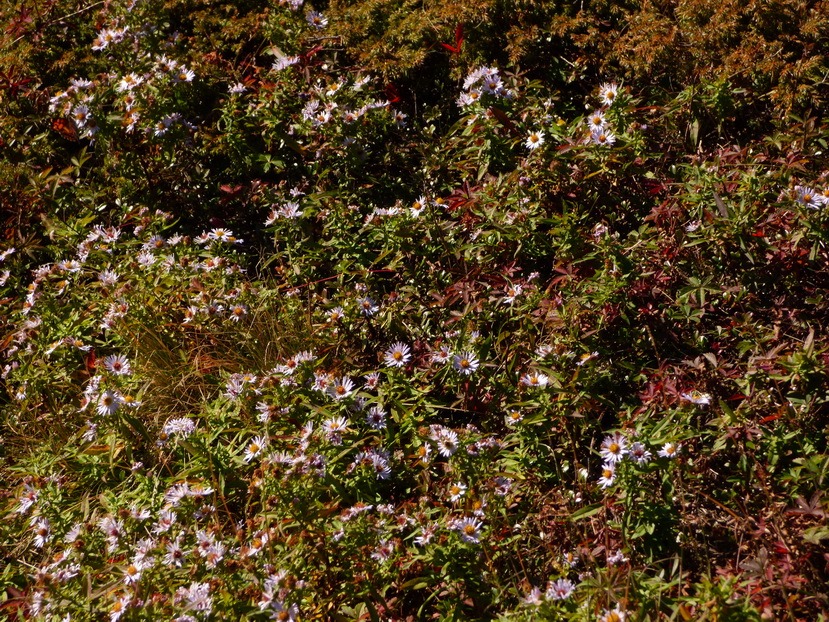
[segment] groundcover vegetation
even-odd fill
[[[2,379],[0,446],[0,614],[10,620],[624,620],[825,620],[829,614],[829,381],[829,167],[824,112],[829,96],[829,4],[811,1],[477,2],[148,0],[5,2],[0,60]]]

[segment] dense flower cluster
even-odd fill
[[[764,506],[799,507],[774,516],[816,521],[825,513],[820,496],[827,340],[820,332],[829,184],[799,159],[808,139],[785,156],[746,149],[693,154],[669,166],[658,156],[647,123],[683,126],[696,103],[655,110],[632,80],[572,85],[573,94],[492,65],[468,66],[459,28],[443,108],[418,105],[393,83],[344,62],[335,6],[322,13],[298,0],[267,6],[250,37],[263,39],[254,54],[188,53],[194,33],[180,34],[143,3],[106,3],[84,44],[94,69],[43,98],[57,132],[83,152],[56,178],[48,169],[30,183],[44,206],[42,244],[22,235],[0,248],[0,286],[5,301],[2,376],[9,396],[3,408],[4,539],[20,610],[33,619],[110,620],[503,618],[617,621],[646,615],[694,616],[707,601],[742,614],[755,606],[816,607],[801,588],[819,574],[819,526],[786,523],[802,537],[797,550]],[[708,532],[725,541],[725,524],[738,535],[728,550],[709,554]],[[87,174],[86,149],[108,164]]]

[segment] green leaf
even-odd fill
[[[423,589],[427,587],[434,582],[428,577],[418,577],[405,582],[399,586],[399,590],[412,590]]]
[[[829,527],[825,526],[817,526],[805,530],[801,535],[805,541],[815,545],[820,545],[823,540],[829,539]]]
[[[582,508],[571,514],[570,518],[573,522],[587,518],[596,514],[600,512],[604,507],[604,503],[597,503]]]

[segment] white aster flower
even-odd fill
[[[535,371],[533,371],[521,376],[520,383],[526,386],[534,388],[542,388],[548,385],[549,379],[548,375]]]
[[[469,375],[478,369],[479,365],[479,361],[473,352],[464,352],[453,356],[453,367],[462,374]]]
[[[279,55],[277,59],[272,66],[272,69],[276,71],[281,71],[292,65],[299,63],[300,59],[298,56],[289,56]]]
[[[665,458],[672,459],[676,457],[680,454],[681,446],[674,443],[668,442],[663,445],[662,449],[658,452],[658,456]]]
[[[386,413],[381,406],[375,406],[370,409],[366,415],[366,421],[371,428],[377,430],[386,429]]]
[[[324,17],[322,13],[316,11],[312,11],[307,14],[306,19],[309,25],[317,29],[322,29],[328,24],[328,20]]]
[[[521,600],[523,604],[530,606],[538,606],[542,604],[542,593],[540,589],[536,587],[532,587],[530,591],[526,593],[524,597]]]
[[[110,372],[116,375],[131,375],[132,372],[130,364],[127,358],[123,355],[109,355],[103,361],[104,367]]]
[[[249,463],[255,457],[261,454],[264,449],[267,445],[267,441],[266,438],[260,435],[255,437],[252,441],[247,444],[245,448],[244,458],[244,462]]]
[[[336,379],[327,387],[326,392],[334,399],[339,401],[349,396],[353,392],[354,384],[352,380],[347,376],[343,376],[343,377]]]
[[[401,342],[396,342],[384,354],[384,358],[386,366],[391,367],[403,367],[411,358],[409,346]]]
[[[460,537],[464,542],[476,544],[480,543],[482,523],[477,518],[466,517],[454,522],[453,529],[459,532]]]
[[[120,408],[120,400],[118,394],[114,391],[110,390],[106,390],[99,396],[97,411],[101,416],[112,415]]]
[[[363,314],[370,317],[376,314],[379,310],[379,308],[374,301],[374,300],[366,296],[367,297],[362,297],[357,300],[358,306]]]
[[[603,104],[610,107],[615,102],[618,96],[618,87],[616,83],[604,83],[599,90],[599,97]]]
[[[548,600],[558,601],[567,599],[573,592],[575,588],[574,584],[569,580],[565,578],[562,578],[552,582],[548,585],[545,597]]]
[[[117,91],[121,92],[130,91],[139,85],[143,82],[143,77],[138,75],[139,74],[131,73],[122,78],[116,88]]]
[[[51,528],[48,519],[36,517],[32,519],[31,524],[34,528],[35,534],[34,545],[38,548],[42,548],[51,538]]]
[[[619,462],[628,454],[627,443],[625,436],[616,431],[614,434],[605,438],[600,449],[600,453],[605,462],[615,465]]]
[[[615,471],[615,464],[611,463],[605,463],[602,468],[602,472],[601,476],[598,481],[598,482],[602,488],[606,488],[612,485],[615,481],[616,474]]]
[[[628,456],[634,462],[639,465],[643,465],[650,461],[652,455],[641,442],[634,442],[631,446]]]
[[[105,270],[98,275],[98,279],[103,285],[108,286],[114,285],[117,281],[119,277],[114,271],[110,270]]]
[[[173,81],[176,83],[191,82],[195,78],[195,74],[193,70],[187,68],[182,66],[178,68],[176,72],[173,76]]]
[[[597,110],[592,113],[588,118],[588,125],[591,132],[602,131],[606,126],[606,120],[605,116],[602,112]]]
[[[711,401],[711,395],[694,390],[689,392],[683,393],[680,394],[681,399],[688,401],[694,404],[706,406],[710,405]]]
[[[443,457],[450,457],[456,452],[459,446],[457,433],[451,430],[442,429],[435,439],[438,451]]]
[[[465,494],[467,490],[467,486],[461,482],[457,482],[450,485],[448,489],[450,499],[453,503],[459,501]]]
[[[501,299],[502,304],[506,304],[510,305],[522,294],[523,290],[522,285],[516,284],[506,288],[504,297]]]
[[[543,131],[538,130],[530,133],[525,142],[525,146],[530,150],[534,150],[542,145],[545,141],[545,135]]]
[[[594,144],[599,145],[609,146],[615,143],[616,139],[615,135],[607,129],[601,128],[603,129],[594,130],[591,134],[591,140]]]

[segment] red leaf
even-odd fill
[[[788,547],[783,543],[779,541],[774,544],[775,552],[782,555],[784,554],[788,555],[789,551]]]
[[[96,357],[94,349],[91,349],[86,356],[85,362],[87,369],[90,374],[94,374],[96,367]]]
[[[455,46],[444,43],[439,44],[454,54],[459,56],[464,39],[463,34],[463,24],[459,23],[456,28],[455,33]]]
[[[503,111],[495,107],[489,109],[493,116],[506,128],[514,135],[520,135],[515,125]]]
[[[240,185],[231,186],[227,184],[220,185],[220,190],[224,193],[234,196],[238,195],[243,189],[244,191],[244,186]]]
[[[305,53],[300,55],[307,61],[309,59],[318,52],[324,48],[321,46],[316,46]]]
[[[390,83],[385,86],[385,93],[389,104],[395,103],[400,101],[400,96],[396,88],[393,84]]]

